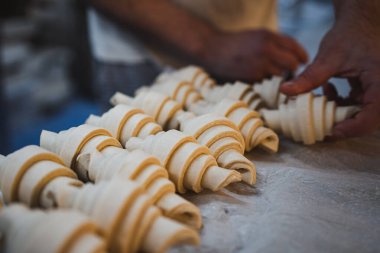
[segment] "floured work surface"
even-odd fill
[[[320,143],[309,147],[293,143],[282,138],[279,154],[270,155],[256,150],[247,156],[256,162],[258,175],[256,189],[242,184],[235,185],[217,193],[206,192],[198,195],[188,195],[187,198],[200,207],[204,222],[204,227],[201,233],[202,244],[198,249],[183,247],[171,250],[170,252],[332,252],[380,252],[380,131],[372,136],[332,143]]]

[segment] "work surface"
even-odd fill
[[[240,184],[235,185],[217,193],[208,192],[197,195],[190,195],[186,197],[201,208],[205,228],[201,231],[202,243],[198,249],[183,247],[172,250],[171,252],[359,252],[380,252],[380,133],[367,137],[332,143],[322,143],[307,147],[282,139],[279,154],[269,155],[261,151],[254,151],[246,155],[254,161],[257,167],[258,180],[255,188]]]

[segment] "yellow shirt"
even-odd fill
[[[266,28],[273,31],[277,31],[277,11],[276,0],[172,0],[172,2],[180,6],[219,29],[226,31],[240,31],[250,29]],[[150,48],[147,44],[146,47],[157,63],[161,65],[167,65],[178,68],[189,64],[180,60],[159,50]]]
[[[222,30],[231,31],[238,31],[257,28],[265,28],[273,31],[277,31],[277,15],[276,0],[173,0],[173,2],[177,4]]]

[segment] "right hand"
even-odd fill
[[[201,60],[202,65],[213,75],[219,78],[229,80],[257,81],[269,76],[282,74],[286,71],[295,71],[300,64],[307,62],[308,56],[302,46],[290,37],[265,30],[251,30],[253,31],[235,32],[222,32],[208,40],[208,44],[205,48],[204,56]]]
[[[337,7],[337,19],[334,25],[323,39],[318,52],[313,62],[295,79],[281,85],[280,91],[289,96],[292,96],[308,92],[322,85],[325,93],[329,99],[334,100],[339,104],[361,104],[361,111],[352,118],[347,119],[339,123],[334,127],[333,134],[333,138],[342,138],[363,136],[374,132],[380,128],[380,75],[379,71],[380,59],[380,48],[378,44],[380,37],[379,27],[380,23],[380,5],[379,1],[336,1]],[[331,77],[346,78],[349,82],[351,87],[351,91],[348,98],[343,99],[338,96],[334,87],[326,83]]]

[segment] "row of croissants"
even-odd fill
[[[309,144],[321,141],[330,134],[334,124],[352,116],[357,111],[358,107],[338,107],[321,96],[315,96],[309,93],[291,99],[279,93],[280,77],[274,77],[252,86],[241,82],[219,85],[200,67],[190,66],[173,72],[161,74],[153,85],[139,89],[134,98],[118,92],[109,101],[115,106],[100,116],[90,115],[84,124],[56,133],[42,130],[39,146],[29,145],[6,156],[0,155],[0,187],[3,197],[0,214],[1,249],[8,253],[43,252],[164,252],[174,245],[183,244],[198,245],[200,241],[199,230],[202,226],[202,217],[199,208],[180,195],[188,191],[198,193],[204,190],[217,191],[233,183],[244,183],[253,186],[256,182],[256,166],[243,153],[259,148],[272,153],[278,152],[279,140],[275,130],[294,140]]]

